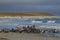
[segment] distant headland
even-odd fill
[[[0,12],[0,17],[3,16],[55,16],[53,15],[48,13],[40,12]]]

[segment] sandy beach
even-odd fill
[[[0,33],[0,36],[0,40],[4,40],[5,39],[1,39],[2,38],[6,38],[5,40],[6,40],[6,39],[9,40],[60,40],[60,38],[58,37],[49,37],[41,36],[40,34],[34,33]]]

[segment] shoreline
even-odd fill
[[[60,16],[0,16],[0,18],[60,18]]]
[[[0,38],[7,38],[9,40],[60,40],[60,38],[58,37],[46,37],[36,33],[20,33],[22,34],[18,33],[14,33],[10,32],[11,33],[0,33]]]

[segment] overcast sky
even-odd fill
[[[0,0],[0,4],[1,3],[5,2],[3,3],[12,2],[31,2],[29,3],[34,2],[59,2],[60,0]]]
[[[14,12],[21,12],[28,11],[26,12],[30,11],[34,12],[32,11],[37,12],[47,12],[51,13],[55,15],[59,15],[60,17],[60,0],[0,0],[0,13],[1,11],[4,12],[9,12],[7,11]],[[14,3],[16,4],[13,4]],[[18,3],[20,4],[17,4]]]

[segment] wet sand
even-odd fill
[[[60,40],[60,38],[57,37],[45,37],[45,36],[41,36],[40,34],[37,34],[37,33],[0,33],[0,40],[4,40],[4,39],[1,39],[1,38],[7,38],[7,40]],[[5,40],[6,40],[6,39]]]

